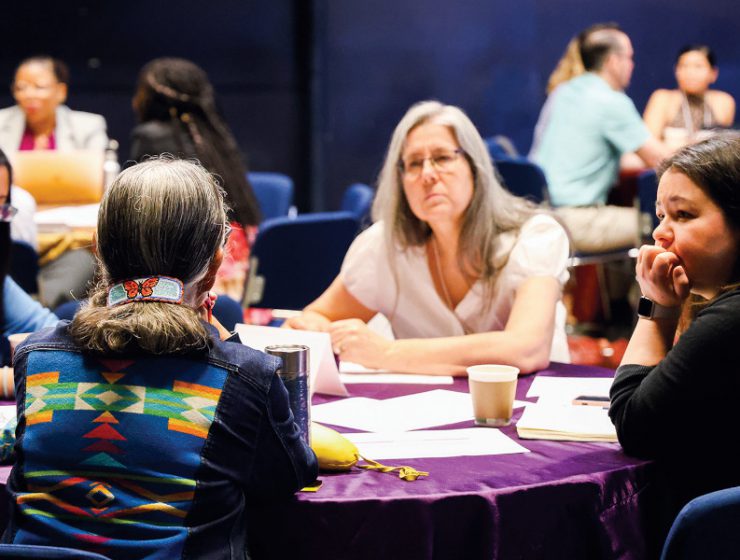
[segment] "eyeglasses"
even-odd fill
[[[14,83],[11,87],[11,93],[16,96],[20,96],[33,93],[44,95],[49,94],[55,87],[58,83],[46,84],[38,84],[22,82]]]
[[[416,157],[412,158],[407,161],[401,160],[398,165],[400,171],[406,179],[413,180],[417,179],[422,175],[425,161],[429,161],[433,169],[440,173],[444,173],[452,171],[457,160],[466,153],[461,147],[453,151],[441,151],[427,157]]]
[[[17,213],[18,209],[10,204],[5,204],[0,205],[0,222],[11,222],[13,218]]]

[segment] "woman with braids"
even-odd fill
[[[286,389],[276,373],[280,361],[236,342],[222,341],[210,318],[210,294],[229,229],[223,192],[212,175],[195,163],[158,157],[123,171],[106,192],[99,210],[97,236],[100,282],[72,321],[33,335],[17,349],[15,364],[18,437],[16,462],[7,486],[14,508],[2,542],[59,546],[91,550],[112,558],[246,558],[247,506],[288,496],[315,479],[318,470],[315,455],[303,441],[290,411]]]
[[[16,213],[16,209],[11,204],[12,167],[4,152],[0,149],[0,283],[3,287],[0,291],[0,310],[2,314],[2,344],[0,344],[0,360],[6,364],[9,358],[7,350],[7,336],[16,333],[31,332],[57,323],[58,319],[55,315],[35,301],[18,286],[8,274],[10,262],[11,243],[10,230],[10,223]]]
[[[214,90],[205,71],[191,61],[177,58],[158,58],[147,63],[140,72],[136,91],[133,100],[133,107],[140,124],[133,129],[130,160],[141,161],[148,156],[170,153],[183,158],[197,158],[206,169],[219,177],[231,209],[229,217],[234,227],[225,256],[225,261],[219,273],[219,287],[240,299],[246,272],[249,247],[253,240],[260,217],[259,206],[246,177],[246,168],[233,135],[217,109]]]

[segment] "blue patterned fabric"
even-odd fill
[[[201,557],[207,550],[209,558],[242,558],[246,549],[243,512],[246,501],[276,496],[286,496],[315,479],[317,472],[315,456],[301,441],[287,402],[287,392],[275,372],[277,360],[239,344],[217,341],[210,352],[199,357],[151,357],[109,360],[97,358],[75,351],[63,325],[52,332],[33,336],[19,348],[16,363],[16,388],[19,416],[18,457],[8,487],[15,503],[13,519],[5,535],[4,542],[75,547],[117,558],[162,558]]]

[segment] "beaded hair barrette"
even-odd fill
[[[184,290],[183,283],[179,279],[163,276],[153,276],[148,277],[125,280],[111,286],[108,291],[107,305],[110,307],[133,302],[162,302],[178,304],[182,303]]]

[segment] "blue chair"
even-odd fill
[[[110,560],[110,558],[100,554],[73,549],[69,548],[46,546],[19,544],[0,544],[0,558],[13,558],[17,559],[24,558],[63,559],[94,560]]]
[[[523,157],[514,158],[500,159],[495,161],[495,167],[501,177],[503,184],[511,193],[521,197],[527,198],[538,205],[547,199],[547,181],[543,171],[538,165]]]
[[[64,320],[69,320],[71,321],[79,308],[82,302],[78,300],[71,300],[59,305],[54,309],[54,313],[59,319]]]
[[[340,210],[353,213],[360,224],[364,225],[369,223],[371,207],[374,199],[375,191],[369,186],[363,183],[354,183],[347,188],[343,195],[341,203]]]
[[[662,551],[661,560],[716,560],[737,559],[740,555],[740,486],[710,493],[693,499],[682,509],[673,523]]]
[[[348,212],[303,213],[294,218],[278,218],[265,221],[260,228],[250,254],[250,268],[243,305],[277,309],[301,309],[318,297],[331,283],[338,274],[345,254],[359,229],[359,223],[353,214]]]
[[[227,330],[233,331],[236,323],[240,323],[244,321],[243,316],[243,310],[238,302],[225,295],[219,295],[212,313]],[[59,319],[67,320],[71,321],[79,308],[82,302],[77,300],[64,303],[55,308],[54,312]]]
[[[249,172],[247,176],[260,206],[263,220],[285,216],[287,216],[293,203],[294,191],[294,187],[292,179],[286,175],[280,173],[268,172]]]
[[[244,322],[244,311],[239,302],[226,295],[219,295],[217,300],[213,309],[213,314],[224,327],[229,331],[233,331],[236,324]]]
[[[640,232],[643,240],[651,240],[652,236],[652,231],[657,227],[659,222],[655,210],[655,206],[657,195],[657,190],[658,184],[656,171],[652,169],[641,172],[637,179],[638,195],[638,206],[640,214]]]
[[[9,274],[24,291],[29,294],[34,294],[38,293],[38,287],[37,278],[39,271],[39,258],[35,249],[29,244],[23,241],[13,240],[11,246],[10,267]]]
[[[520,156],[513,143],[508,137],[501,135],[494,136],[485,138],[484,141],[488,149],[490,155],[493,160],[496,161],[500,159],[515,158]]]

